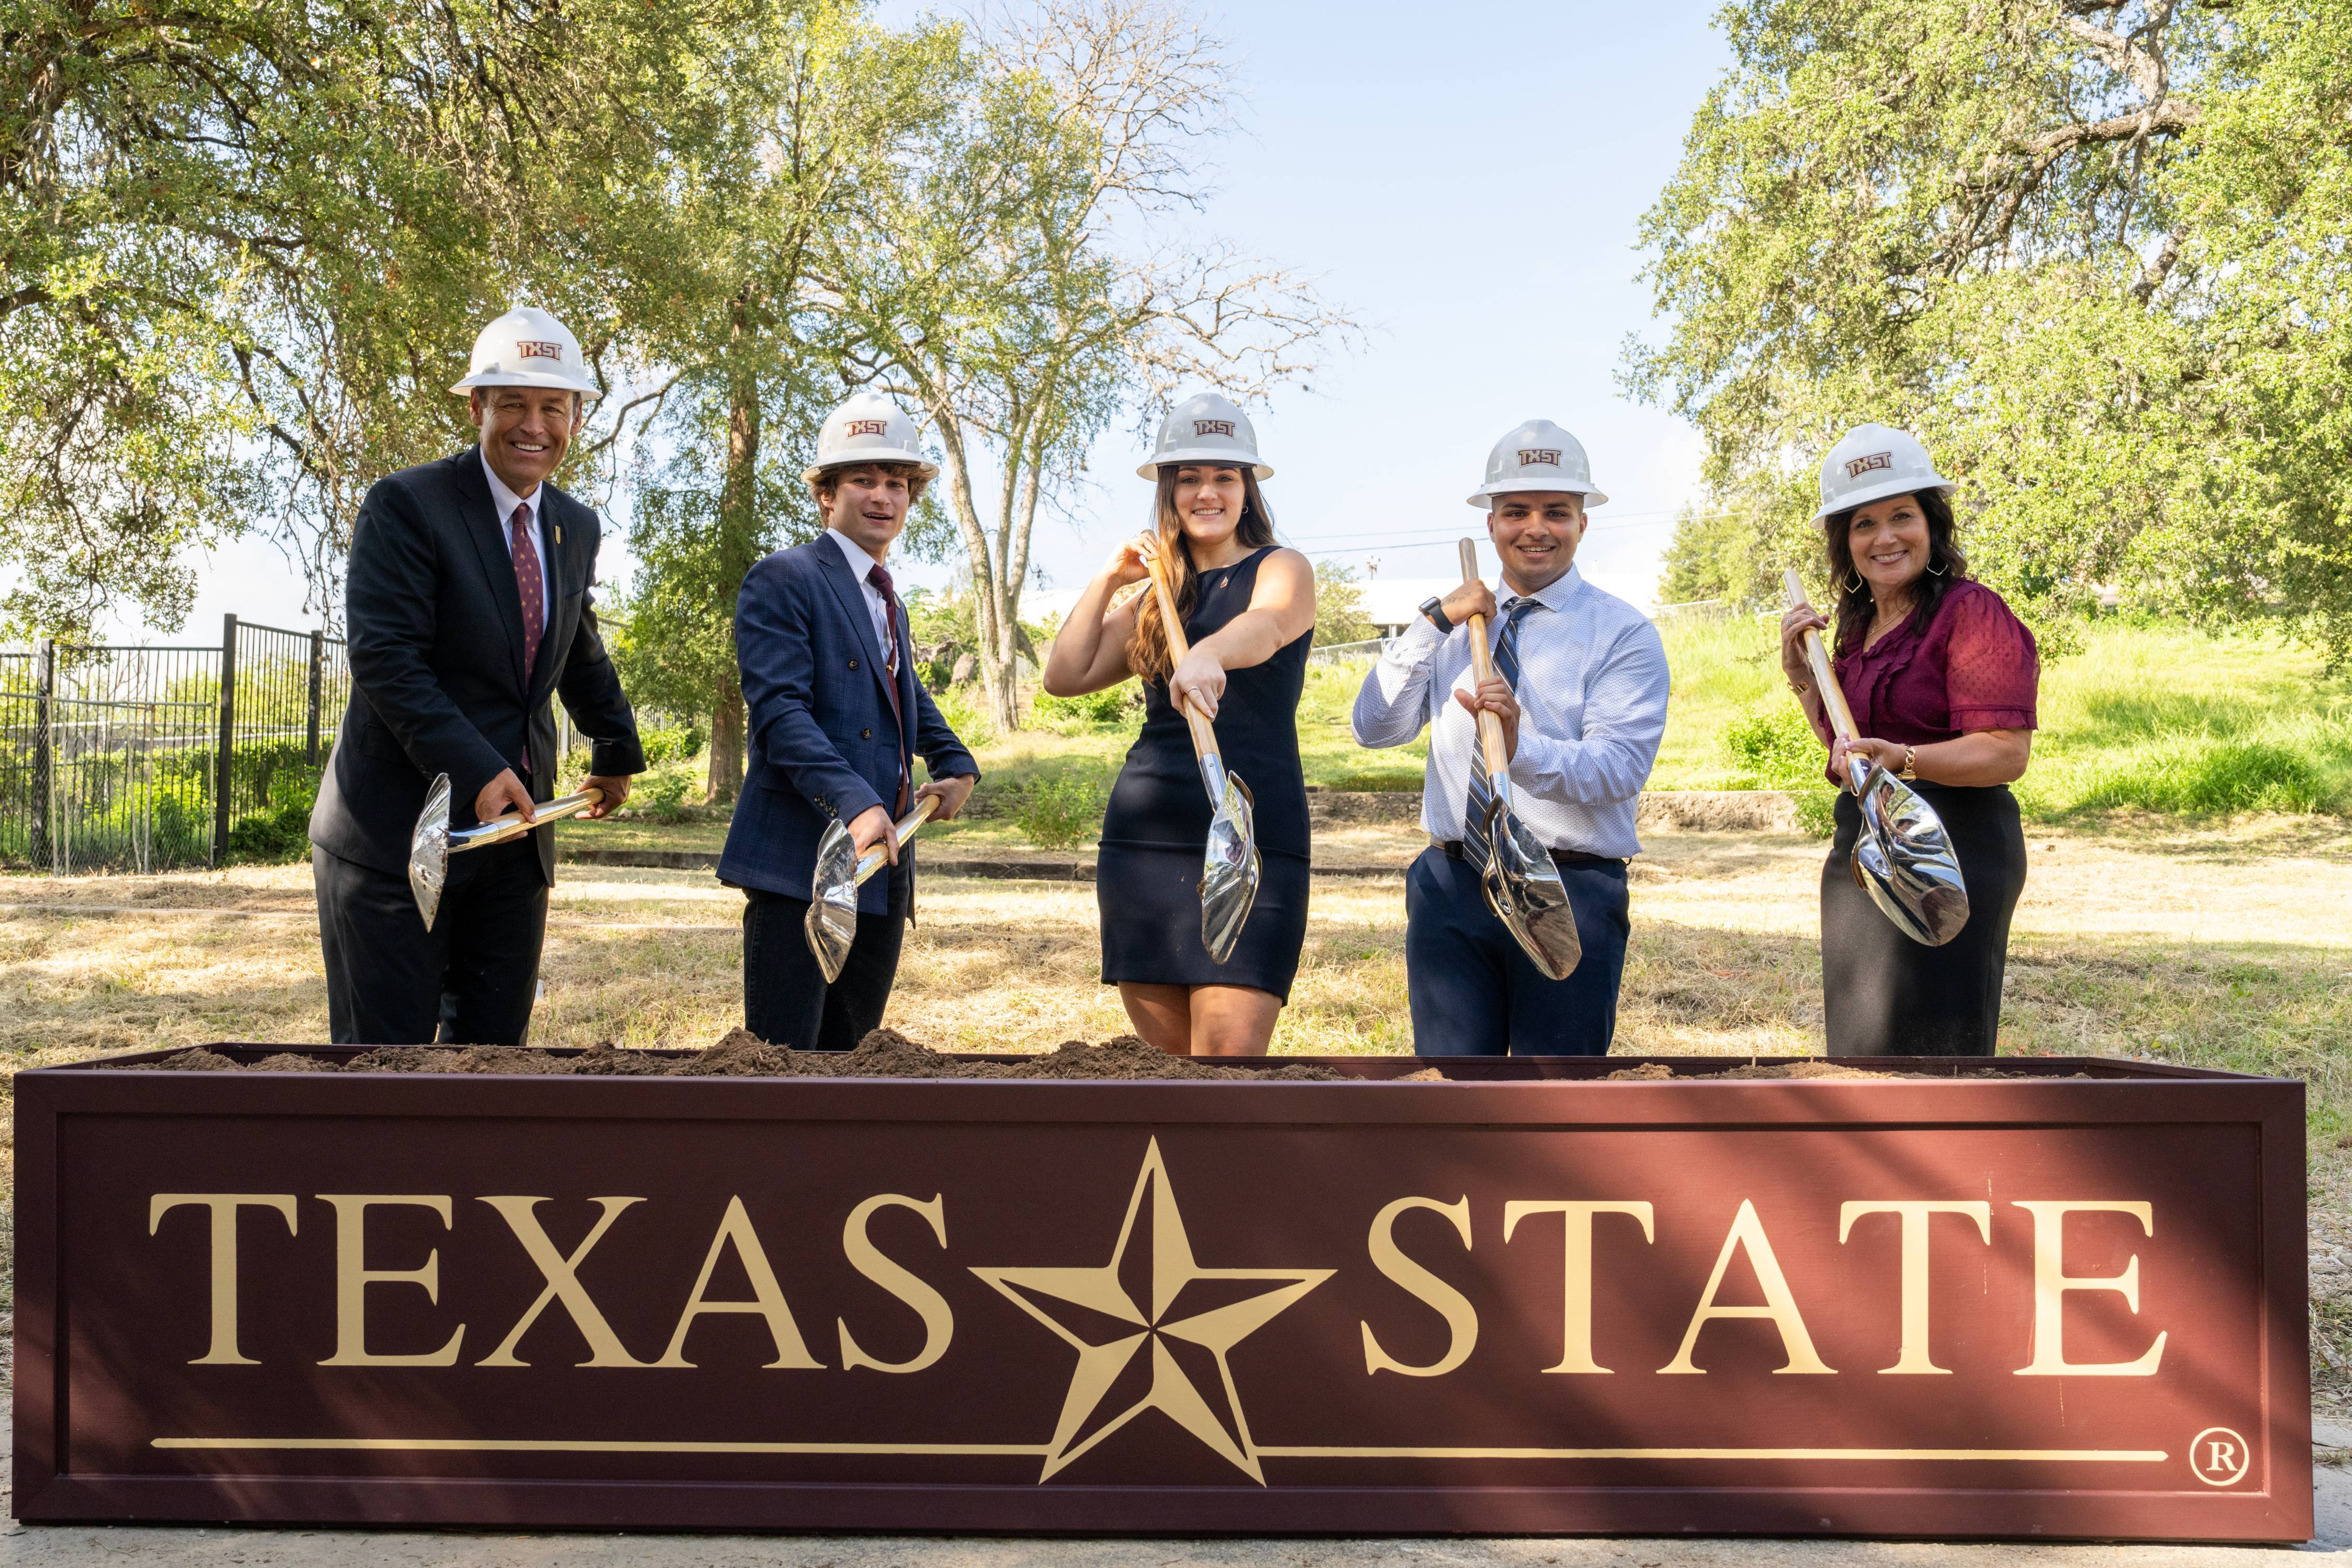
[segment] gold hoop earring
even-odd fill
[[[1849,579],[1841,584],[1848,594],[1862,592],[1864,585],[1857,572],[1850,571]]]

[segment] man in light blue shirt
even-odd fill
[[[1611,1046],[1629,927],[1626,858],[1639,852],[1634,813],[1664,728],[1670,678],[1660,635],[1639,609],[1588,584],[1572,565],[1590,507],[1601,504],[1582,447],[1560,426],[1537,419],[1508,432],[1489,454],[1486,482],[1469,502],[1489,511],[1488,534],[1502,564],[1502,601],[1481,582],[1431,601],[1370,670],[1353,707],[1353,735],[1365,747],[1398,747],[1431,727],[1422,820],[1433,844],[1408,870],[1408,980],[1418,1054],[1601,1055]],[[1583,958],[1566,980],[1550,980],[1527,955],[1484,900],[1470,797],[1481,709],[1501,719],[1517,816],[1553,856],[1574,911]],[[1497,673],[1482,686],[1474,677],[1466,619],[1486,616]]]

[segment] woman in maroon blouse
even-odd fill
[[[1835,838],[1822,877],[1822,929],[1825,1018],[1830,1055],[1992,1055],[1995,1047],[2009,930],[2027,870],[2018,805],[2007,786],[2024,773],[2035,723],[2038,658],[2034,637],[1994,591],[1968,578],[1968,563],[1955,542],[1950,489],[1915,439],[1883,426],[1863,426],[1838,445],[1823,466],[1822,513],[1827,566],[1837,589],[1834,624],[1806,605],[1782,620],[1782,665],[1817,734],[1828,742],[1832,731],[1801,653],[1803,632],[1820,627],[1832,642],[1833,668],[1863,738],[1832,749],[1829,775],[1842,784],[1852,757],[1866,757],[1908,782],[1943,819],[1966,883],[1971,914],[1959,934],[1942,947],[1926,947],[1900,932],[1853,880],[1851,861],[1861,817],[1851,792],[1838,793]]]

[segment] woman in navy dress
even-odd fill
[[[1259,462],[1250,422],[1225,398],[1205,394],[1179,404],[1162,425],[1153,458],[1137,471],[1157,482],[1155,533],[1123,543],[1074,606],[1042,674],[1046,691],[1063,697],[1108,689],[1136,674],[1143,679],[1147,717],[1112,792],[1102,835],[1097,880],[1106,983],[1115,983],[1138,1035],[1173,1055],[1264,1055],[1296,973],[1306,931],[1309,852],[1307,803],[1295,723],[1315,618],[1314,571],[1298,552],[1277,546],[1258,482],[1273,471]],[[1252,911],[1224,964],[1215,963],[1202,944],[1199,888],[1212,811],[1179,700],[1211,719],[1227,769],[1250,787],[1263,876]],[[1156,597],[1149,589],[1113,607],[1115,594],[1147,578],[1146,559],[1153,550],[1174,566],[1170,582],[1191,651],[1172,665]]]

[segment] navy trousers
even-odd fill
[[[847,1051],[883,1022],[911,910],[911,870],[904,864],[883,873],[891,879],[887,913],[857,915],[856,935],[839,979],[828,984],[804,932],[809,900],[757,889],[745,889],[743,971],[746,1027],[761,1040],[800,1050]]]
[[[1408,980],[1416,1054],[1430,1056],[1491,1055],[1604,1055],[1612,1040],[1630,923],[1627,874],[1622,861],[1571,862],[1559,866],[1583,951],[1578,968],[1565,980],[1552,981],[1537,967],[1486,903],[1477,866],[1432,847],[1407,870]]]
[[[359,865],[313,847],[313,873],[330,1008],[331,1038],[336,1044],[417,1045],[435,1042],[520,1047],[526,1043],[537,987],[549,897],[535,846],[527,836],[452,858],[435,927],[426,932],[406,877]]]

